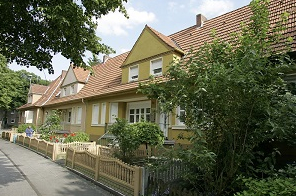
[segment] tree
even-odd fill
[[[263,175],[266,170],[272,170],[274,164],[269,156],[258,147],[263,143],[267,143],[295,138],[295,125],[296,99],[286,87],[286,84],[282,78],[284,71],[291,68],[293,63],[287,53],[290,50],[275,51],[273,46],[279,43],[284,43],[280,33],[288,16],[285,12],[282,23],[270,31],[268,12],[268,0],[259,1],[255,0],[250,3],[253,14],[248,25],[243,24],[239,33],[233,33],[229,41],[221,40],[215,36],[215,32],[213,30],[213,41],[202,46],[197,51],[193,51],[184,59],[171,65],[163,80],[154,78],[148,83],[140,84],[140,91],[149,97],[158,100],[163,111],[171,111],[179,105],[185,106],[185,123],[192,136],[188,138],[192,144],[191,149],[179,151],[178,157],[188,165],[188,169],[184,176],[195,188],[207,193],[211,193],[221,195],[230,190],[238,174],[244,173],[252,176]],[[288,44],[292,41],[289,37]]]
[[[117,9],[127,17],[126,11],[122,3],[128,0],[118,0],[114,1],[106,0],[95,1],[91,0],[75,1],[69,1],[59,0],[55,1],[41,0],[8,1],[1,0],[0,5],[0,54],[4,55],[10,62],[15,61],[19,64],[25,66],[35,66],[41,70],[47,68],[50,74],[54,72],[51,61],[54,54],[60,53],[65,57],[71,60],[75,65],[86,67],[86,63],[82,60],[86,50],[96,54],[103,53],[108,54],[114,52],[110,47],[102,43],[100,38],[96,36],[96,29],[97,25],[95,20],[108,13]]]
[[[7,61],[6,61],[5,57],[0,54],[0,109],[6,110],[15,109],[23,105],[27,102],[27,97],[30,84],[30,78],[32,83],[44,85],[48,85],[49,81],[41,79],[41,78],[33,73],[28,72],[24,70],[16,71],[10,70],[7,65]]]
[[[99,64],[103,62],[98,58],[98,55],[94,54],[93,53],[92,58],[88,58],[88,63],[87,61],[88,66],[90,66],[91,67]]]

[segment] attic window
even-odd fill
[[[138,79],[138,65],[134,66],[129,68],[129,81],[137,81]]]
[[[163,65],[162,60],[162,58],[158,58],[160,59],[153,60],[151,61],[150,66],[151,73],[149,74],[156,76],[162,75],[162,63]]]

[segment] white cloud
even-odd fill
[[[179,1],[178,3],[176,2],[169,2],[168,5],[168,9],[173,12],[177,12],[180,8],[181,9],[185,8],[185,5],[183,4],[179,4]]]
[[[124,35],[128,35],[127,29],[133,29],[136,27],[135,26],[153,22],[156,21],[156,17],[154,13],[145,11],[139,11],[135,9],[131,7],[126,9],[129,16],[129,19],[125,18],[123,14],[122,14],[117,11],[113,13],[109,13],[108,15],[104,16],[98,20],[98,27],[97,32],[106,35],[114,35],[119,36]]]
[[[196,0],[191,0],[190,3],[191,10],[190,11],[195,14],[202,14],[208,18],[209,19],[223,14],[233,10],[234,8],[234,3],[230,0],[201,0],[201,2]]]

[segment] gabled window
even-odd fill
[[[67,94],[67,88],[65,88],[67,87],[63,88],[63,96],[66,96]]]
[[[95,104],[94,104],[92,108],[92,123],[91,124],[95,125],[99,124],[99,105]]]
[[[152,60],[150,63],[150,74],[156,76],[162,75],[162,58],[158,58],[160,59]]]
[[[137,66],[133,66],[129,68],[129,81],[137,81],[138,79],[138,64]]]
[[[29,95],[28,96],[28,103],[32,103],[32,94],[31,94]]]
[[[74,85],[71,85],[70,92],[71,95],[74,94]]]

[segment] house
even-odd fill
[[[62,124],[63,130],[80,131],[84,131],[91,135],[91,140],[95,141],[105,133],[107,125],[114,123],[116,118],[125,118],[131,123],[137,122],[143,120],[154,122],[158,124],[163,132],[167,141],[173,141],[177,143],[184,143],[184,141],[177,139],[179,134],[187,128],[178,116],[182,116],[185,110],[181,107],[177,107],[175,112],[171,114],[164,113],[159,109],[157,100],[150,100],[144,95],[137,93],[139,82],[147,80],[150,75],[158,77],[165,73],[172,61],[177,59],[186,58],[186,55],[190,49],[197,49],[206,42],[212,42],[211,32],[214,28],[217,36],[226,41],[230,38],[229,33],[239,31],[241,22],[247,22],[252,14],[249,7],[246,6],[212,19],[208,21],[204,16],[200,14],[196,16],[196,23],[192,26],[168,36],[166,36],[146,25],[133,47],[130,51],[111,58],[104,58],[103,62],[93,67],[93,75],[88,71],[70,65],[68,70],[62,73],[61,76],[51,83],[48,88],[36,102],[32,102],[20,107],[22,123],[31,122],[40,126],[52,110],[57,109],[61,111]],[[287,12],[290,14],[287,25],[288,29],[283,33],[284,37],[292,36],[296,40],[296,0],[272,0],[269,8],[270,12],[270,22],[272,26],[278,21],[283,12]],[[295,55],[296,43],[292,42],[292,55]],[[296,80],[290,78],[291,82]],[[30,93],[36,97],[35,93]],[[290,76],[294,78],[295,74]]]
[[[18,111],[16,110],[7,110],[9,111],[4,110],[0,110],[0,130],[3,129],[14,127],[17,127],[18,125],[19,118]]]

